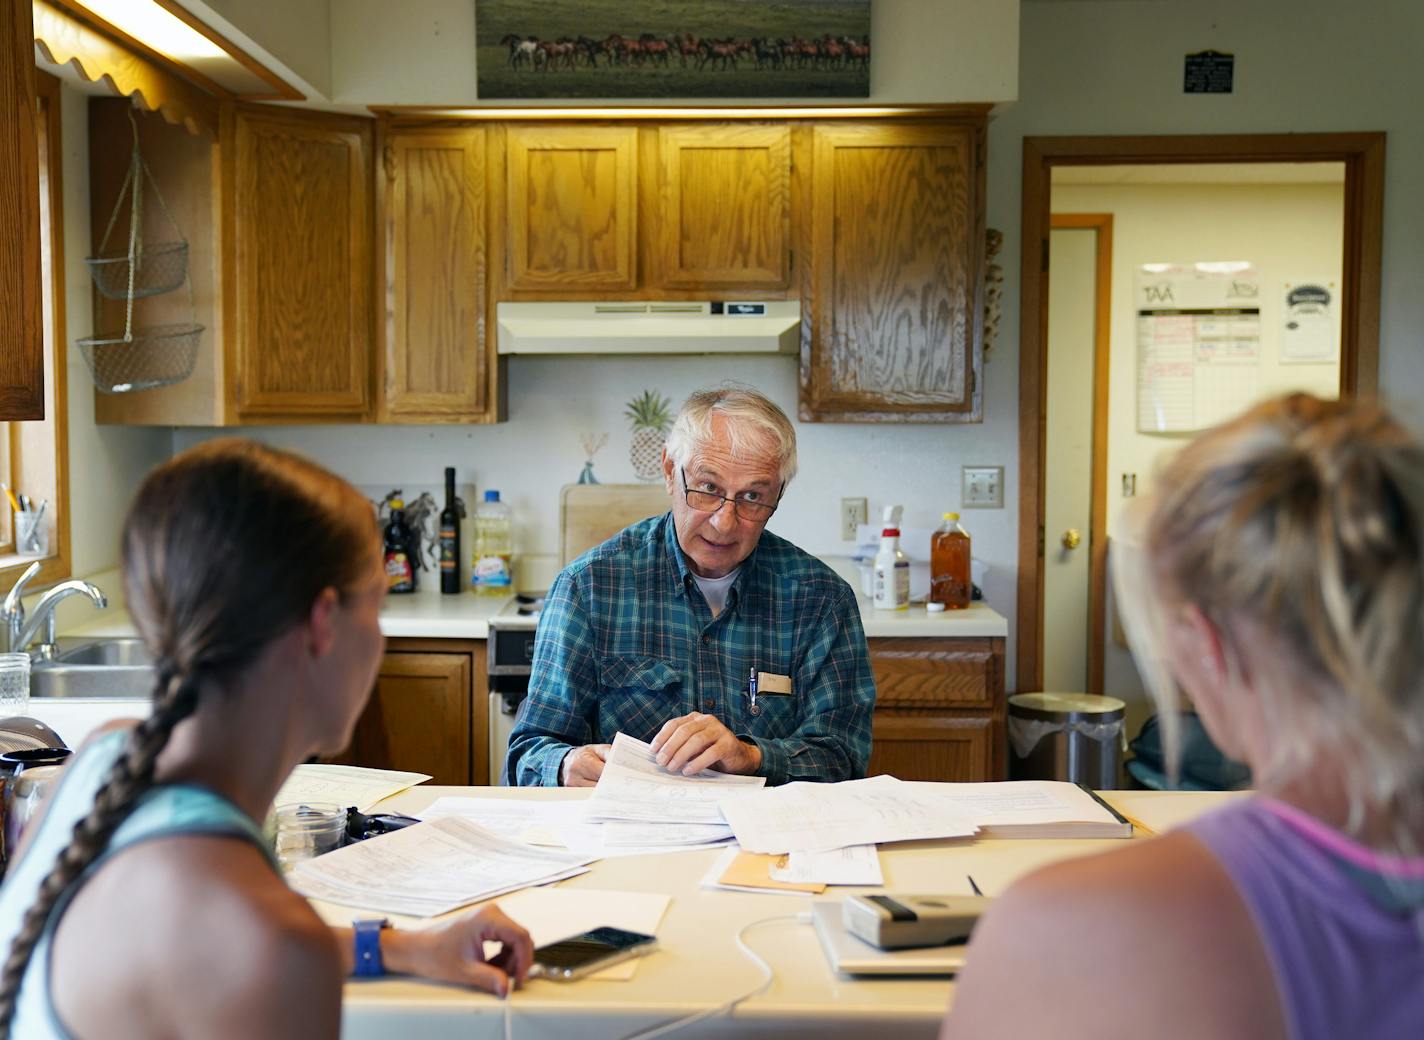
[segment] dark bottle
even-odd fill
[[[445,504],[439,518],[439,557],[441,592],[448,594],[460,593],[462,589],[460,578],[460,538],[459,531],[460,509],[455,494],[455,468],[445,467]]]
[[[390,516],[384,531],[384,561],[389,593],[413,593],[415,589],[415,572],[410,548],[412,532],[405,519],[404,502],[399,497],[390,501]]]

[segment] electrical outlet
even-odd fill
[[[961,504],[962,508],[1003,508],[1004,503],[1003,490],[1003,479],[1004,471],[1002,466],[963,466],[962,471],[962,487]]]
[[[859,525],[868,523],[868,500],[864,497],[842,498],[840,514],[841,537],[843,541],[854,541],[857,536],[857,529]]]

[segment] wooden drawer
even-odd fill
[[[877,689],[877,709],[905,709],[990,707],[1002,691],[1002,639],[871,638],[867,641]]]

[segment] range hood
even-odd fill
[[[498,354],[790,354],[799,351],[800,308],[799,301],[714,302],[704,301],[623,301],[615,302],[499,302],[496,307]]]

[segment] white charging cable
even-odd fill
[[[636,1032],[627,1036],[622,1040],[652,1040],[706,1019],[730,1013],[740,1004],[765,992],[776,978],[770,964],[746,943],[746,934],[763,925],[782,922],[811,923],[811,914],[804,912],[764,918],[749,923],[737,932],[736,943],[739,950],[758,967],[762,974],[762,980],[751,989],[718,1006],[691,1014],[654,1027]]]

